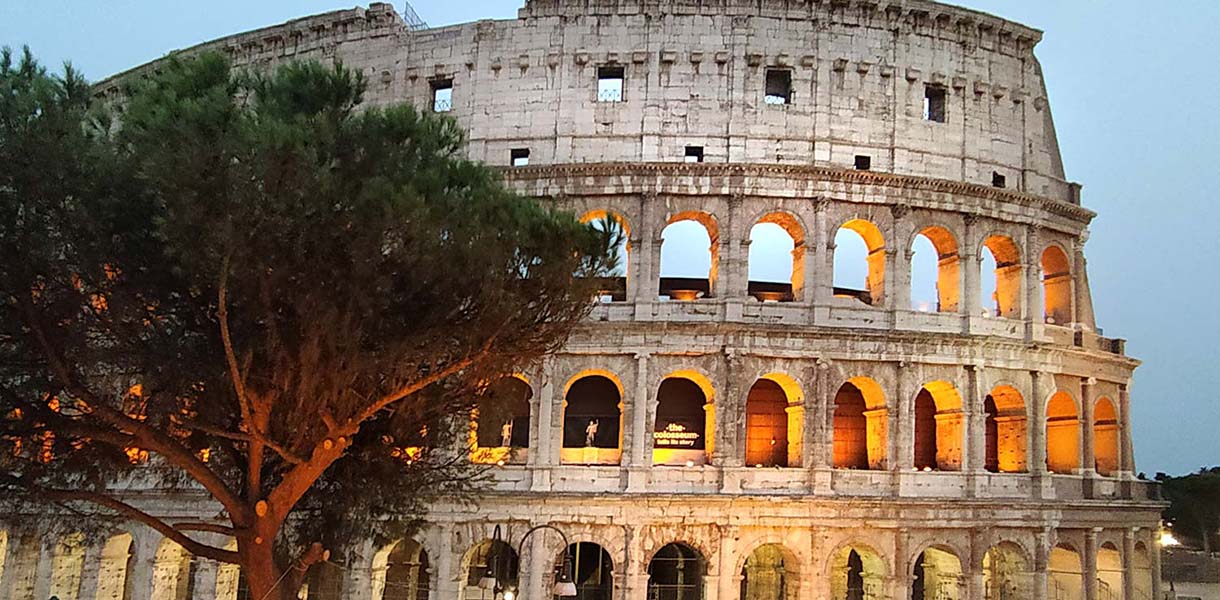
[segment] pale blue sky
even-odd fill
[[[1220,370],[1215,350],[1220,344],[1220,266],[1220,188],[1216,183],[1220,153],[1220,43],[1216,41],[1220,4],[1217,0],[963,0],[960,4],[1014,19],[1047,32],[1037,51],[1044,68],[1068,178],[1085,184],[1084,205],[1099,212],[1087,250],[1097,319],[1107,335],[1128,338],[1128,352],[1144,361],[1133,387],[1133,414],[1138,467],[1144,471],[1182,472],[1220,463],[1220,399],[1209,377]],[[202,41],[319,12],[356,5],[353,0],[214,0],[189,2],[157,0],[5,0],[0,3],[0,45],[29,45],[45,63],[54,65],[68,59],[95,80]],[[416,11],[433,26],[489,18],[513,18],[522,0],[415,0]]]

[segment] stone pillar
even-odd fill
[[[80,583],[80,592],[77,600],[95,600],[97,596],[100,571],[105,540],[86,544],[82,567]]]
[[[896,373],[896,388],[893,398],[887,434],[890,450],[888,454],[892,469],[904,472],[914,469],[914,392],[911,381],[911,363],[899,362],[895,365]]]
[[[1150,540],[1147,546],[1152,569],[1152,574],[1151,572],[1153,600],[1161,600],[1165,597],[1162,588],[1162,565],[1160,547],[1155,538]]]
[[[374,600],[372,596],[372,584],[373,556],[376,550],[371,540],[363,540],[352,545],[346,556],[347,567],[343,573],[343,600]]]
[[[625,583],[620,598],[626,600],[646,597],[648,580],[645,550],[641,545],[645,542],[642,538],[642,527],[638,525],[624,526],[625,534],[625,557],[623,557],[625,565]]]
[[[807,452],[810,456],[810,466],[819,469],[826,469],[832,467],[833,451],[833,414],[834,408],[832,396],[835,392],[830,381],[830,363],[826,360],[818,357],[813,367],[808,370],[811,387],[806,396],[806,420],[807,426],[805,439],[811,448]]]
[[[1045,493],[1054,490],[1050,485],[1051,479],[1047,470],[1046,443],[1046,389],[1051,375],[1037,371],[1030,371],[1031,380],[1029,404],[1031,418],[1027,424],[1028,448],[1028,468],[1033,477],[1034,494],[1036,498],[1048,497]]]
[[[982,311],[980,301],[981,288],[980,277],[980,265],[978,245],[976,238],[976,230],[977,216],[973,214],[966,214],[964,218],[965,231],[960,242],[959,255],[959,308],[962,314],[974,318],[980,317]]]
[[[635,292],[630,296],[637,304],[637,319],[643,313],[650,313],[649,305],[657,300],[659,286],[660,233],[656,223],[657,205],[657,197],[655,193],[641,194],[639,201],[639,221],[636,225],[631,242],[633,250],[632,255],[632,266],[636,268],[628,274],[630,284]]]
[[[1025,295],[1023,305],[1023,315],[1028,325],[1027,330],[1027,341],[1032,341],[1040,330],[1045,321],[1041,275],[1041,268],[1039,252],[1040,242],[1037,229],[1032,225],[1027,227],[1025,238],[1025,262],[1024,266],[1025,280]]]
[[[734,569],[734,560],[736,556],[735,546],[736,526],[721,526],[720,531],[720,537],[717,575],[712,577],[705,589],[709,593],[704,597],[708,600],[718,597],[727,600],[731,600],[737,598],[739,594],[741,578],[739,573]]]
[[[1036,546],[1034,550],[1033,581],[1033,589],[1030,598],[1043,598],[1049,596],[1049,568],[1052,538],[1052,531],[1045,527],[1036,537]]]
[[[517,576],[521,587],[519,597],[524,598],[544,598],[548,596],[546,588],[549,582],[546,576],[548,569],[550,554],[547,547],[544,531],[540,531],[531,537],[528,548],[523,549],[525,577]],[[540,524],[532,521],[531,526]]]
[[[892,583],[890,587],[891,598],[900,599],[910,598],[910,590],[913,580],[912,566],[911,562],[913,557],[909,556],[910,552],[909,528],[899,528],[896,533],[895,540],[895,555],[893,561],[893,572]]]
[[[559,463],[559,456],[562,445],[562,407],[556,412],[556,399],[553,363],[550,358],[545,358],[537,376],[536,412],[534,417],[530,419],[530,447],[526,462],[531,475],[531,491],[542,492],[549,491],[551,486],[550,469]]]
[[[1094,446],[1094,405],[1096,401],[1096,378],[1082,378],[1081,391],[1081,401],[1080,436],[1080,472],[1087,477],[1096,477]]]
[[[1135,536],[1139,528],[1128,528],[1123,531],[1122,567],[1123,571],[1123,600],[1137,600],[1135,594],[1135,564],[1134,560],[1135,552]]]
[[[834,237],[828,229],[830,225],[825,208],[831,203],[825,198],[815,198],[814,202],[813,231],[813,253],[812,260],[807,261],[805,269],[805,287],[809,291],[814,304],[826,305],[834,295]]]
[[[202,600],[214,600],[216,597],[217,577],[219,565],[216,561],[202,558],[195,558],[196,563],[193,582],[194,598]]]
[[[437,550],[435,583],[432,587],[432,597],[440,599],[459,598],[459,586],[465,575],[454,571],[462,566],[459,558],[455,567],[453,543],[454,534],[451,523],[444,523],[429,533],[435,540],[432,546]]]
[[[651,431],[649,415],[653,405],[649,376],[649,353],[637,353],[635,357],[637,366],[634,393],[630,403],[631,425],[631,446],[627,463],[629,468],[627,492],[641,492],[647,489],[647,470],[651,464]]]
[[[910,294],[911,282],[911,252],[909,248],[886,248],[877,252],[885,252],[885,272],[882,282],[883,289],[879,292],[871,287],[869,291],[873,298],[875,308],[883,308],[890,311],[900,310],[909,311],[911,306]],[[877,301],[880,292],[881,302]],[[873,279],[870,273],[869,282]]]
[[[1125,479],[1133,479],[1136,472],[1131,427],[1131,405],[1129,389],[1127,383],[1119,386],[1120,422],[1120,449],[1119,464],[1120,476]]]
[[[129,600],[150,600],[153,588],[155,558],[157,550],[163,538],[160,534],[153,530],[143,527],[133,528],[132,535],[132,550],[135,557],[125,576],[130,580],[127,584],[131,591]]]
[[[965,440],[967,450],[963,458],[962,471],[980,473],[985,471],[986,439],[986,420],[985,401],[986,393],[982,388],[982,377],[983,365],[966,365],[967,381],[966,396],[963,400],[964,404]]]
[[[968,560],[962,561],[962,572],[965,588],[964,600],[983,600],[985,593],[984,570],[984,559],[988,548],[982,530],[973,527],[970,532],[970,543]]]
[[[724,356],[723,371],[724,375],[723,384],[724,394],[716,406],[716,420],[715,443],[711,456],[712,464],[716,466],[729,467],[740,467],[744,466],[745,422],[745,395],[749,389],[744,390],[740,378],[743,371],[740,358],[730,351],[725,351]]]
[[[1098,595],[1097,558],[1099,528],[1085,530],[1085,540],[1082,559],[1084,586],[1083,600],[1099,600]]]

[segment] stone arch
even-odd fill
[[[831,600],[881,600],[889,598],[885,583],[889,571],[882,555],[868,545],[852,542],[840,545],[830,556],[827,563],[826,575],[830,578]]]
[[[1059,390],[1054,393],[1047,403],[1046,420],[1047,467],[1052,473],[1069,474],[1080,468],[1079,459],[1079,422],[1076,401],[1067,391]]]
[[[804,417],[803,395],[796,380],[784,373],[770,373],[757,379],[748,392],[746,400],[746,431],[745,464],[761,466],[799,466],[801,461]]]
[[[499,378],[491,383],[479,396],[471,416],[471,458],[475,463],[492,464],[510,462],[525,462],[528,452],[533,389],[524,377],[513,375]]]
[[[962,597],[963,571],[959,552],[946,545],[940,544],[931,544],[916,555],[912,561],[909,575],[912,577],[910,600],[958,600]]]
[[[1081,556],[1075,547],[1067,543],[1061,543],[1052,548],[1048,564],[1047,597],[1059,600],[1083,600],[1083,573]]]
[[[1093,450],[1096,473],[1105,476],[1113,476],[1119,469],[1119,464],[1121,428],[1114,402],[1109,397],[1102,397],[1096,401],[1094,406],[1093,439]]]
[[[706,464],[714,450],[715,428],[714,390],[709,378],[698,370],[682,369],[670,373],[662,378],[657,390],[655,410],[653,454],[653,465],[681,465],[692,466]]]
[[[409,538],[396,541],[383,547],[375,552],[372,559],[372,567],[370,576],[373,600],[427,600],[432,584],[432,571],[429,556],[423,545],[415,540]]]
[[[804,298],[805,278],[806,242],[805,229],[796,215],[782,210],[775,210],[764,214],[755,220],[749,234],[748,279],[749,294],[762,302],[800,301]],[[769,269],[763,263],[782,262],[786,265],[782,270],[773,266]],[[784,253],[789,255],[785,258],[780,257]]]
[[[741,577],[740,592],[740,600],[796,600],[799,596],[801,576],[800,569],[800,562],[796,555],[782,544],[776,543],[766,543],[755,547],[744,559],[738,571]]]
[[[152,600],[189,600],[194,597],[193,589],[196,564],[193,555],[171,539],[163,538],[154,555]],[[60,600],[66,600],[61,595]]]
[[[916,395],[914,407],[914,468],[925,470],[959,471],[962,467],[965,422],[962,411],[962,399],[953,384],[947,381],[940,380],[926,383]]]
[[[666,220],[666,225],[661,232],[661,256],[658,272],[660,280],[659,289],[660,296],[679,301],[689,301],[704,297],[711,297],[715,294],[719,262],[719,227],[714,217],[708,212],[691,210],[674,213]],[[684,244],[694,243],[705,235],[708,244],[706,276],[702,274],[702,261],[696,269],[699,273],[688,271],[673,272],[673,263],[678,260],[675,256],[684,252],[684,247],[674,251],[675,245],[671,244],[667,247],[664,242],[667,233],[673,237],[683,237]],[[682,226],[683,222],[694,222],[702,227],[702,233],[692,226]],[[695,255],[702,255],[701,251]]]
[[[130,600],[132,591],[132,581],[129,576],[130,570],[136,560],[134,540],[130,533],[121,533],[111,536],[105,543],[101,553],[96,594],[96,600]]]
[[[1133,551],[1131,576],[1133,580],[1134,598],[1129,600],[1135,600],[1147,598],[1153,598],[1153,575],[1152,564],[1147,545],[1140,541],[1135,543]]]
[[[614,593],[615,564],[613,558],[604,545],[591,541],[575,541],[567,547],[566,551],[571,558],[572,578],[577,588],[577,597],[583,600],[612,600]],[[562,565],[563,554],[556,559],[556,565]]]
[[[462,578],[459,585],[459,598],[463,600],[477,600],[483,598],[496,589],[519,589],[519,558],[515,550],[507,543],[501,540],[486,539],[470,547],[462,556]]]
[[[888,443],[888,408],[882,388],[873,378],[857,376],[849,379],[838,390],[834,398],[833,419],[833,466],[837,468],[882,470],[886,468]]]
[[[620,464],[622,452],[622,416],[623,386],[616,376],[604,370],[591,369],[575,374],[564,386],[563,432],[561,462],[571,464]]]
[[[1097,551],[1096,566],[1096,574],[1098,582],[1098,597],[1113,600],[1127,600],[1124,595],[1124,571],[1121,553],[1116,545],[1111,542],[1104,542]]]
[[[1029,567],[1030,563],[1027,552],[1016,542],[1002,541],[990,547],[984,554],[982,567],[983,573],[984,600],[1032,600],[1032,574]]]
[[[990,276],[983,270],[980,277],[980,289],[992,289],[991,294],[983,293],[981,305],[989,316],[1014,319],[1020,318],[1023,298],[1024,270],[1020,249],[1010,236],[1002,233],[992,233],[983,239],[977,254],[980,259],[980,268],[983,269],[985,255],[990,254],[993,266]]]
[[[650,557],[647,570],[648,574],[647,590],[649,598],[664,598],[668,600],[702,600],[705,592],[705,577],[707,573],[707,562],[703,554],[693,546],[682,542],[670,542],[661,547]]]
[[[1044,306],[1044,319],[1046,323],[1064,326],[1071,325],[1073,312],[1072,305],[1073,288],[1071,263],[1068,253],[1057,244],[1051,244],[1042,251],[1040,262],[1042,271]]]
[[[947,227],[940,225],[928,225],[916,231],[906,246],[911,252],[909,267],[911,274],[911,306],[907,308],[924,312],[942,312],[947,313],[958,312],[961,306],[960,281],[960,252],[957,240]],[[916,269],[916,259],[923,261],[915,247],[920,245],[930,246],[935,254],[934,266],[935,276],[932,282],[930,298],[925,298],[928,286],[922,276],[922,268]],[[933,298],[936,304],[931,304]]]
[[[887,250],[881,230],[873,222],[858,218],[853,218],[840,225],[835,234],[834,251],[834,292],[837,297],[856,298],[867,304],[874,306],[883,306],[886,289],[886,274]],[[844,260],[861,260],[858,256],[844,256],[851,253],[847,248],[840,249],[841,243],[851,243],[853,233],[863,244],[866,272],[864,290],[857,289],[849,282],[842,279],[846,274],[847,265]]]
[[[580,216],[579,221],[586,224],[600,221],[607,218],[612,219],[622,228],[624,235],[623,245],[620,249],[620,263],[611,276],[606,278],[599,290],[599,298],[603,301],[625,301],[627,297],[627,280],[633,276],[631,269],[631,261],[634,250],[630,242],[631,234],[631,229],[628,219],[619,212],[609,209],[593,209],[585,212]]]
[[[1011,473],[1027,471],[1028,418],[1025,402],[1019,391],[1014,386],[1001,384],[993,388],[984,400],[985,422],[985,469],[992,472]]]
[[[50,594],[62,600],[76,600],[80,595],[86,546],[86,540],[84,535],[80,533],[71,533],[63,536],[58,540],[52,554]],[[159,600],[155,594],[153,600]],[[176,600],[173,596],[168,600]]]

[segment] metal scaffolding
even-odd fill
[[[421,30],[429,28],[428,24],[420,18],[408,0],[403,0],[403,5],[402,16],[409,30],[414,31]]]

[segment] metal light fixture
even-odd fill
[[[556,579],[552,589],[552,595],[560,597],[577,597],[577,588],[574,582],[573,566],[571,556],[571,545],[563,531],[552,525],[545,524],[533,527],[526,532],[515,548],[518,557],[521,556],[524,543],[535,532],[544,529],[549,529],[559,534],[564,544],[564,551],[562,565],[556,575]],[[490,590],[497,594],[502,594],[503,600],[515,600],[517,596],[516,590],[503,587],[496,577],[490,564],[479,582],[479,589]],[[502,541],[500,526],[496,525],[493,534],[493,543]]]
[[[565,537],[565,548],[562,567],[556,578],[556,581],[553,587],[553,595],[561,597],[575,597],[577,594],[576,586],[571,577],[572,566],[569,551],[570,548]]]

